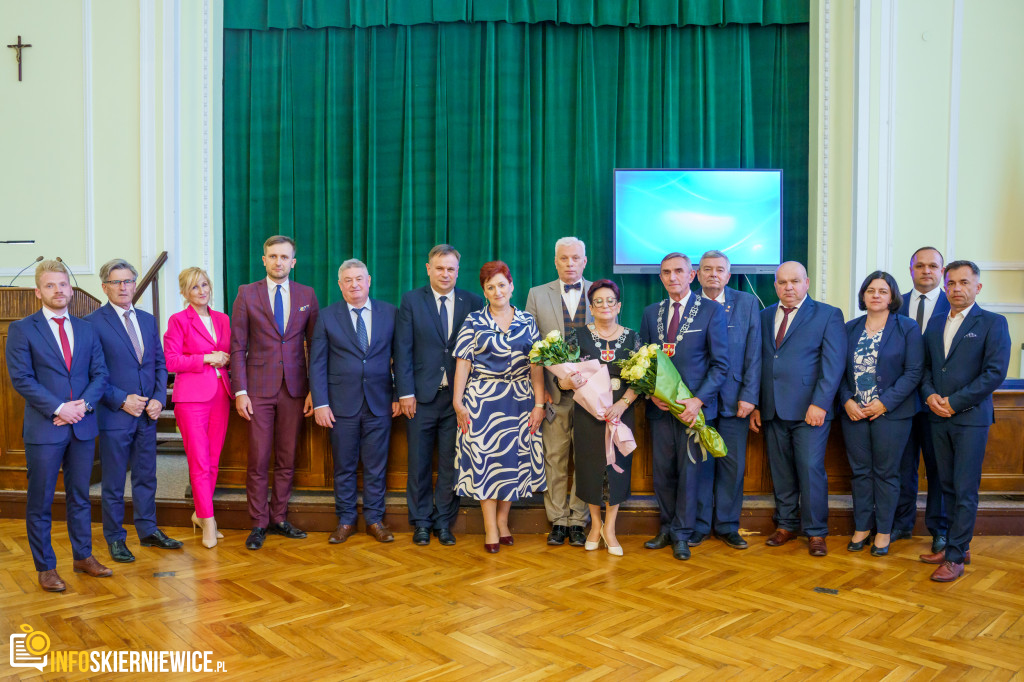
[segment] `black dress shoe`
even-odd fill
[[[245,545],[248,550],[257,550],[261,549],[264,543],[266,535],[266,528],[254,527],[246,540]]]
[[[688,560],[691,556],[691,552],[688,543],[685,541],[679,541],[672,544],[673,557],[678,560]]]
[[[179,549],[183,547],[183,543],[179,540],[171,539],[158,529],[153,533],[141,539],[140,544],[145,547],[157,547],[163,549]]]
[[[910,539],[913,537],[912,530],[908,529],[894,529],[891,533],[890,538],[890,542],[898,540],[906,539]]]
[[[660,533],[644,543],[644,547],[648,549],[660,549],[668,546],[672,544],[671,540],[667,534],[663,533]]]
[[[858,552],[862,551],[865,545],[869,540],[869,538],[864,538],[863,540],[855,542],[851,540],[847,546],[847,550],[851,552]]]
[[[109,548],[110,557],[116,562],[123,563],[130,563],[135,561],[135,557],[127,547],[125,541],[120,540],[110,543]]]
[[[434,533],[442,545],[449,546],[456,544],[456,538],[449,528],[442,528],[438,529],[435,529]]]
[[[307,533],[293,526],[287,520],[277,523],[272,523],[267,527],[266,532],[281,535],[293,539],[302,539],[307,537]]]
[[[414,544],[422,546],[430,545],[430,530],[425,527],[416,527],[412,537]]]
[[[571,526],[569,529],[569,545],[575,547],[583,547],[586,543],[586,535],[582,526]]]
[[[738,532],[734,531],[723,534],[720,534],[719,537],[726,545],[734,549],[748,549],[748,543]]]
[[[873,556],[880,557],[888,555],[889,551],[889,545],[882,547],[878,547],[873,544],[869,553]]]
[[[692,532],[687,542],[688,546],[693,547],[698,546],[706,539],[707,535],[706,533],[696,532]]]
[[[937,553],[944,550],[947,545],[947,537],[944,535],[933,535],[932,549],[932,553]]]
[[[547,539],[547,544],[552,546],[564,544],[568,533],[568,529],[566,526],[558,525],[553,525]]]

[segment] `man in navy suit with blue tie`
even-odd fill
[[[768,546],[780,546],[797,537],[801,529],[808,537],[809,555],[817,557],[826,556],[828,501],[827,476],[824,463],[826,446],[833,414],[834,399],[845,370],[847,341],[842,312],[837,308],[808,297],[809,281],[805,266],[789,260],[776,269],[775,288],[780,301],[761,312],[762,342],[762,372],[760,402],[749,419],[754,432],[765,426],[765,442],[774,488],[777,530],[765,541]]]
[[[334,489],[338,526],[328,541],[333,544],[345,542],[355,530],[357,517],[357,468],[361,459],[363,478],[363,513],[367,533],[380,542],[393,542],[393,534],[384,523],[386,484],[385,478],[392,418],[399,414],[399,403],[394,397],[392,374],[393,343],[397,309],[389,303],[369,298],[371,280],[365,264],[356,259],[349,259],[339,267],[339,285],[344,299],[322,309],[313,332],[309,361],[309,378],[316,423],[329,430],[334,461]]]
[[[982,468],[989,428],[994,420],[993,393],[1005,379],[1008,368],[1011,344],[1007,321],[1002,315],[980,309],[974,302],[981,290],[980,269],[971,261],[959,260],[949,263],[944,272],[945,287],[951,310],[942,322],[930,325],[924,335],[926,363],[920,392],[928,407],[939,478],[950,523],[946,547],[942,550],[921,556],[921,562],[940,565],[931,575],[932,581],[951,582],[964,574],[964,563],[970,563],[970,546],[976,517]]]
[[[453,343],[468,313],[484,308],[484,299],[477,294],[456,288],[460,258],[459,252],[447,243],[431,248],[426,266],[429,285],[404,293],[400,303],[395,334],[394,366],[396,387],[402,412],[408,419],[408,467],[407,498],[410,525],[414,527],[413,542],[418,545],[428,545],[432,531],[442,545],[453,545],[456,541],[451,529],[459,509],[459,499],[455,492],[455,449],[457,422],[452,400],[451,382],[454,376]],[[433,485],[432,466],[435,443],[438,451],[437,482]]]
[[[919,477],[919,459],[923,459],[928,483],[925,518],[926,527],[932,536],[932,552],[939,552],[946,546],[948,525],[938,473],[929,419],[930,410],[915,392],[917,412],[913,418],[910,437],[902,455],[900,466],[900,492],[894,519],[891,541],[910,538],[916,521]],[[941,285],[944,259],[941,253],[933,247],[925,246],[915,251],[910,260],[910,270],[914,289],[904,297],[899,313],[916,320],[923,335],[932,324],[941,324],[949,310],[949,304]]]
[[[680,402],[686,409],[677,419],[667,412],[667,404],[652,396],[655,409],[647,409],[647,415],[652,433],[654,486],[661,522],[659,533],[644,544],[647,549],[658,549],[671,545],[675,559],[688,560],[691,555],[688,543],[695,529],[698,500],[698,484],[703,455],[698,446],[685,431],[702,409],[707,422],[717,417],[717,400],[729,369],[727,317],[723,306],[689,290],[695,274],[688,257],[680,253],[670,253],[661,261],[660,277],[669,297],[647,307],[642,314],[640,337],[643,344],[657,343],[668,356],[694,397]]]
[[[713,425],[721,435],[727,448],[727,456],[702,463],[699,485],[699,500],[695,531],[688,542],[691,547],[699,544],[713,531],[726,544],[735,549],[746,549],[749,545],[739,533],[739,521],[742,508],[746,449],[749,427],[749,416],[758,402],[761,376],[761,332],[758,301],[753,295],[726,286],[731,278],[731,264],[725,253],[713,249],[701,257],[697,273],[703,296],[723,306],[727,315],[728,335],[729,369],[719,395],[717,420]]]
[[[67,270],[61,262],[49,260],[40,262],[35,271],[35,295],[43,302],[42,310],[10,324],[6,346],[8,372],[14,389],[25,399],[23,431],[28,479],[26,506],[27,534],[40,585],[45,591],[62,592],[67,586],[56,570],[56,557],[51,544],[51,508],[58,476],[63,468],[68,532],[72,546],[74,573],[83,572],[94,577],[109,577],[113,571],[97,562],[92,553],[89,483],[98,432],[94,406],[103,398],[107,380],[107,372],[100,343],[90,323],[69,315],[68,307],[73,294]]]
[[[142,546],[166,549],[181,549],[182,543],[167,536],[156,526],[156,426],[166,395],[167,373],[157,322],[152,315],[133,306],[137,275],[136,269],[124,259],[114,259],[101,266],[99,274],[108,302],[85,318],[93,325],[102,346],[109,374],[107,388],[97,408],[102,475],[102,505],[104,534],[112,560],[123,563],[132,562],[136,559],[126,544],[127,534],[123,527],[124,513],[124,493],[127,471],[131,469],[134,524]]]

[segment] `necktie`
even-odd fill
[[[672,343],[674,342],[677,335],[680,322],[680,314],[681,302],[673,302],[673,312],[669,324],[667,338],[667,342]]]
[[[775,344],[777,348],[781,345],[786,333],[788,322],[788,317],[797,307],[788,307],[790,308],[779,306],[785,315],[781,323],[775,339]]]
[[[274,316],[280,333],[283,337],[285,331],[284,314],[283,304],[282,285],[278,284],[276,288],[274,307]]]
[[[142,363],[143,351],[134,326],[130,320],[131,309],[123,313],[126,328],[128,335],[140,364]]]
[[[924,326],[924,315],[925,297],[923,294],[919,296],[919,302],[916,313],[916,319],[917,323],[923,332]]]
[[[448,317],[446,307],[446,296],[442,296],[439,298],[440,304],[439,313],[441,322],[442,334],[444,340],[447,343],[450,334],[448,322]]]
[[[573,284],[564,284],[564,290],[566,293],[573,289],[577,290],[581,290],[581,282],[577,282]]]
[[[64,327],[65,317],[54,317],[53,320],[58,323],[59,329],[59,334],[64,360],[68,370],[70,371],[72,363],[72,354],[69,339]]]
[[[357,308],[353,310],[357,316],[356,328],[357,338],[360,348],[364,354],[367,350],[369,344],[368,339],[368,335],[365,323],[361,315],[365,308]]]

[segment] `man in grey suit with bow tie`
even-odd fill
[[[568,536],[571,545],[582,547],[586,541],[584,529],[589,520],[589,512],[586,504],[575,495],[575,482],[571,491],[567,491],[569,458],[572,447],[573,399],[571,392],[561,390],[553,374],[545,371],[545,399],[554,411],[555,417],[542,425],[547,487],[544,496],[547,517],[552,526],[548,539],[548,545],[562,545]],[[565,339],[572,340],[580,329],[593,320],[586,293],[591,283],[582,277],[587,261],[584,242],[574,237],[563,237],[555,243],[555,265],[559,276],[556,280],[530,289],[525,310],[535,318],[539,333],[543,337],[553,330],[558,330]]]

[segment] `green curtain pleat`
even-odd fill
[[[633,167],[782,168],[784,172],[784,254],[788,259],[807,260],[808,28],[806,24],[628,27],[494,21],[297,30],[226,30],[224,53],[224,194],[226,287],[229,302],[239,284],[262,278],[261,245],[266,236],[283,232],[298,241],[296,280],[315,286],[322,305],[340,299],[336,273],[341,261],[355,256],[368,263],[374,297],[397,303],[402,292],[426,282],[424,265],[429,247],[445,241],[462,251],[460,286],[477,290],[480,264],[497,257],[509,263],[516,287],[513,301],[523,305],[529,286],[554,279],[554,241],[571,234],[587,242],[588,278],[613,277],[623,288],[625,324],[636,327],[643,307],[664,295],[657,276],[612,274],[612,169]],[[763,299],[774,298],[769,275],[751,279]],[[666,244],[666,250],[687,250],[685,244]]]

